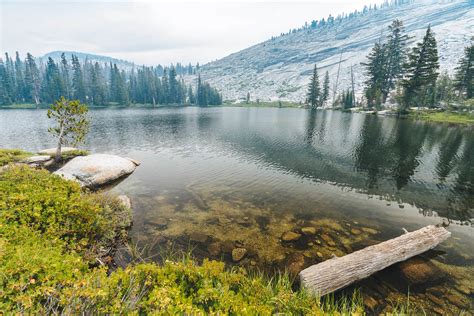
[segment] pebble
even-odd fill
[[[156,226],[161,229],[166,228],[168,224],[168,220],[165,218],[158,218],[150,220],[149,219],[149,223],[155,226]]]
[[[438,297],[430,293],[427,293],[426,295],[429,300],[434,303],[440,306],[443,306],[444,305],[444,301]]]
[[[461,308],[465,305],[461,297],[453,295],[447,295],[446,297],[448,301],[455,305],[456,306]]]
[[[232,258],[234,262],[237,262],[243,259],[247,252],[247,249],[243,248],[234,248],[232,251]]]
[[[189,234],[189,237],[191,241],[205,243],[207,241],[208,237],[206,234],[198,232],[193,232]]]
[[[281,237],[282,240],[286,242],[296,241],[300,239],[301,238],[301,234],[290,231],[286,231],[288,232],[283,233]]]
[[[323,254],[321,252],[317,252],[316,254],[319,258],[323,258]]]
[[[351,232],[351,234],[355,235],[359,235],[363,232],[361,230],[356,228],[352,228],[350,232]]]
[[[207,248],[208,251],[211,256],[218,256],[221,252],[221,244],[218,242],[214,242],[210,244],[209,244]]]
[[[336,244],[332,238],[327,234],[323,234],[321,237],[329,246],[334,247],[336,246]]]
[[[377,234],[378,232],[377,230],[370,228],[364,227],[360,229],[363,229],[361,230],[369,234]]]
[[[315,235],[317,231],[315,227],[303,227],[301,230],[301,232],[305,235]]]

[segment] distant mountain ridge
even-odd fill
[[[69,62],[71,59],[71,55],[77,56],[81,64],[86,60],[93,62],[93,63],[98,62],[102,64],[107,64],[111,63],[113,64],[117,64],[118,68],[128,71],[137,66],[132,62],[124,60],[106,56],[87,53],[72,51],[54,51],[46,54],[39,58],[43,61],[46,61],[50,57],[56,61],[60,61],[62,53],[64,53]]]
[[[474,33],[474,0],[428,1],[399,1],[392,5],[388,5],[376,10],[365,11],[359,14],[330,20],[332,26],[328,27],[328,21],[321,27],[312,28],[308,26],[271,39],[202,66],[200,71],[202,79],[209,82],[222,91],[225,100],[233,100],[244,99],[249,91],[252,100],[281,100],[304,101],[306,89],[313,65],[317,62],[321,79],[325,71],[329,71],[333,90],[340,64],[338,90],[349,87],[351,82],[350,77],[350,70],[353,66],[356,92],[360,94],[363,88],[364,70],[361,64],[376,41],[387,34],[387,27],[395,19],[403,20],[408,35],[413,36],[410,45],[421,39],[430,23],[436,34],[441,67],[451,73]],[[187,80],[194,80],[196,76],[188,76]]]

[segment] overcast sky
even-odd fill
[[[297,1],[205,0],[190,1],[180,0],[84,0],[80,1],[54,0],[0,0],[0,42],[1,51],[13,53],[18,50],[23,55],[30,52],[37,57],[54,50],[70,50],[105,55],[132,61],[139,64],[166,64],[179,62],[204,63],[214,60],[263,41],[290,29],[300,27],[304,22],[361,8],[366,4],[381,1],[361,0],[301,0]]]

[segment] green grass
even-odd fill
[[[0,167],[10,163],[19,162],[31,156],[32,156],[32,154],[18,149],[0,149]]]
[[[427,111],[423,111],[419,112],[410,112],[409,117],[422,120],[433,122],[455,123],[456,124],[474,124],[474,114],[464,113],[448,112],[450,111],[441,112],[437,111],[435,112]]]

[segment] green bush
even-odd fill
[[[12,167],[0,175],[0,309],[3,313],[46,314],[223,314],[269,315],[277,313],[294,314],[321,314],[325,312],[336,314],[362,313],[360,300],[341,306],[334,304],[320,304],[319,300],[302,291],[293,291],[288,276],[280,276],[271,280],[259,274],[250,275],[243,269],[226,270],[223,262],[205,261],[200,266],[188,259],[175,262],[167,261],[161,266],[149,262],[131,266],[111,272],[104,267],[93,267],[89,262],[88,251],[92,248],[108,244],[118,236],[117,232],[129,218],[115,199],[106,195],[83,192],[76,183],[64,180],[45,171],[30,169],[26,167]]]
[[[97,249],[102,246],[112,243],[126,225],[129,218],[129,211],[113,198],[97,194],[84,194],[78,183],[67,181],[44,170],[33,170],[25,166],[11,168],[0,174],[0,222],[9,225],[23,225],[54,238],[60,238],[66,241],[72,249],[81,251]]]
[[[31,154],[27,152],[17,149],[0,149],[0,167],[8,164],[14,162],[18,162],[30,156],[31,156]]]

